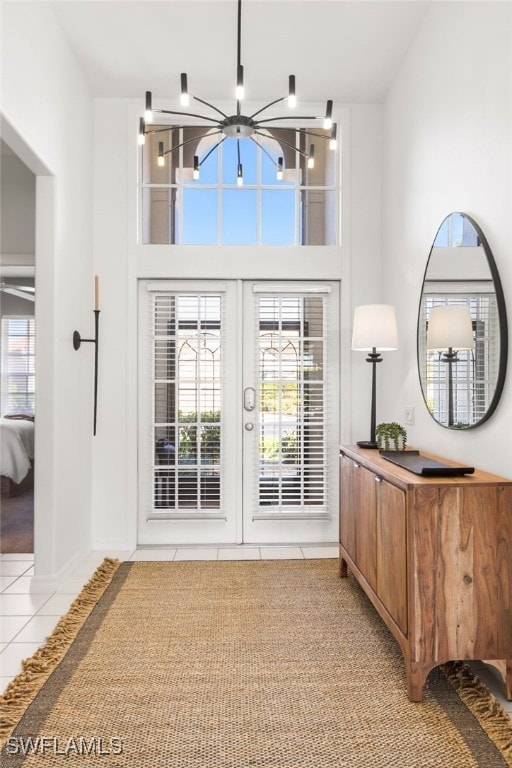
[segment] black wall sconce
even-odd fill
[[[98,276],[95,276],[95,298],[93,314],[94,314],[94,326],[95,324],[94,338],[82,338],[80,333],[76,330],[73,333],[73,346],[75,350],[80,349],[81,344],[87,342],[95,344],[94,367],[94,394],[93,417],[93,435],[96,436],[97,416],[97,403],[98,381],[98,362],[99,340],[99,317],[100,313],[99,306],[99,281]]]

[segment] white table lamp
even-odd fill
[[[377,304],[374,305],[362,305],[355,308],[352,342],[352,349],[356,351],[365,351],[369,353],[366,361],[372,364],[372,391],[370,441],[358,441],[358,446],[366,448],[377,448],[376,435],[376,364],[382,361],[381,352],[394,350],[398,349],[398,340],[395,308],[389,305]]]

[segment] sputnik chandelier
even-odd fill
[[[187,73],[181,73],[181,106],[187,107],[192,99],[206,106],[218,114],[221,118],[189,112],[153,108],[151,90],[145,93],[145,112],[139,123],[139,144],[144,145],[146,136],[186,126],[172,125],[161,128],[150,128],[156,114],[193,117],[213,126],[208,135],[218,137],[217,141],[201,159],[194,154],[193,179],[200,179],[200,167],[217,148],[228,138],[237,138],[237,185],[243,185],[243,170],[240,139],[248,139],[254,142],[269,158],[276,167],[277,180],[282,180],[285,168],[283,155],[276,160],[254,136],[269,138],[269,132],[282,130],[300,132],[308,136],[329,141],[329,148],[334,150],[336,146],[337,125],[332,121],[333,100],[327,100],[325,116],[296,116],[292,114],[270,117],[260,117],[267,109],[287,100],[289,108],[294,109],[297,105],[295,75],[289,75],[289,84],[288,95],[271,101],[260,109],[248,116],[242,113],[242,102],[244,98],[244,68],[241,62],[241,0],[238,1],[237,55],[235,99],[236,97],[236,114],[228,115],[222,110],[201,98],[189,93]],[[330,135],[316,133],[302,128],[273,126],[274,121],[291,120],[299,121],[323,120],[323,128],[330,131]],[[315,156],[315,143],[310,143],[308,152],[279,137],[278,142],[305,158],[308,168],[314,168]],[[175,152],[185,145],[198,140],[195,136],[164,150],[164,142],[158,142],[158,153],[157,162],[159,166],[165,166],[165,156]]]

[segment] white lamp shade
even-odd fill
[[[362,305],[355,308],[352,342],[352,349],[360,351],[372,351],[375,347],[377,351],[389,351],[398,349],[398,340],[395,310],[393,306],[380,304],[373,305]]]
[[[429,315],[427,334],[427,350],[446,351],[450,348],[454,350],[470,350],[474,348],[473,330],[470,309],[468,305],[443,305],[432,308]]]

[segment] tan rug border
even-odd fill
[[[474,716],[482,728],[499,750],[508,764],[512,768],[512,721],[509,715],[485,685],[476,677],[468,666],[463,661],[453,661],[440,666],[444,675],[459,697]]]
[[[2,715],[0,725],[0,749],[2,748],[17,724],[44,684],[63,658],[86,620],[111,581],[120,564],[119,560],[105,558],[70,606],[68,612],[60,619],[55,628],[42,647],[37,650],[32,656],[22,662],[22,672],[13,679],[0,697],[0,711]]]

